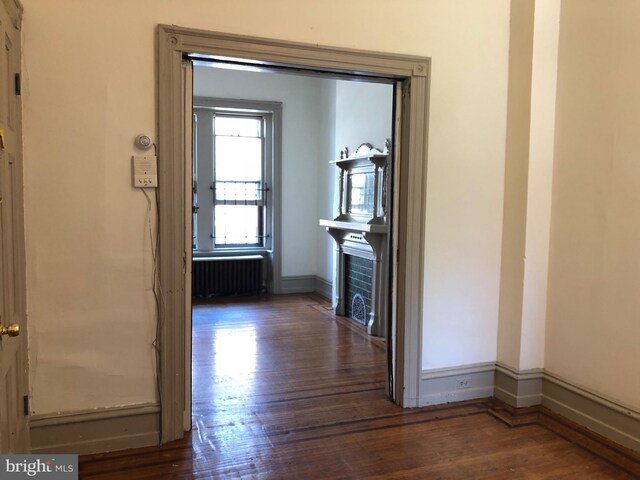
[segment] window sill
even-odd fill
[[[274,253],[270,249],[262,247],[263,248],[237,248],[221,249],[206,251],[193,251],[193,258],[202,257],[220,257],[231,256],[252,255],[259,254],[263,256]]]

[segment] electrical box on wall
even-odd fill
[[[152,187],[153,188],[157,188],[158,184],[157,171],[157,157],[152,155],[150,156],[133,156],[132,159],[133,183],[133,187],[146,188]]]

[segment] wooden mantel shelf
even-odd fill
[[[354,232],[381,234],[388,234],[388,226],[379,224],[371,224],[348,221],[326,220],[322,218],[319,222],[321,227],[322,226],[329,228]]]

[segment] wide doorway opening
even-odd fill
[[[394,84],[394,119],[391,149],[379,150],[380,145],[349,146],[333,166],[341,171],[339,215],[326,217],[326,228],[343,231],[340,254],[343,262],[352,243],[365,242],[372,248],[367,254],[375,260],[385,248],[373,247],[369,233],[380,234],[379,226],[368,227],[358,234],[343,225],[368,207],[379,220],[385,204],[391,211],[387,249],[390,264],[388,275],[375,270],[375,278],[387,278],[390,301],[382,311],[388,311],[387,368],[385,383],[392,399],[402,406],[417,406],[420,396],[422,298],[424,279],[424,207],[425,197],[429,59],[404,55],[352,50],[203,31],[162,24],[158,29],[158,138],[159,284],[158,364],[161,411],[161,439],[163,443],[182,437],[191,427],[191,292],[193,245],[193,65],[194,60],[219,62],[251,69],[270,70],[293,69],[299,73],[373,82],[383,80]],[[386,198],[379,194],[373,201],[353,202],[361,188],[373,180],[374,185],[380,186],[382,177],[393,183],[393,198]],[[392,173],[380,174],[384,168],[380,155],[392,158]],[[274,253],[281,247],[275,235],[272,240]],[[271,269],[277,270],[279,263],[276,254]],[[361,159],[369,159],[364,169]],[[220,205],[218,196],[212,209]]]
[[[224,416],[234,425],[251,421],[247,416],[271,416],[273,404],[287,403],[299,419],[307,418],[316,398],[324,398],[325,408],[338,410],[355,395],[386,395],[393,400],[391,359],[394,353],[387,340],[394,337],[390,317],[392,273],[390,255],[393,218],[393,149],[398,81],[390,78],[372,78],[282,69],[249,67],[195,57],[186,59],[192,81],[192,138],[191,281],[192,319],[191,326],[191,398],[193,426],[205,433],[213,417]]]

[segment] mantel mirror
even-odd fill
[[[367,143],[360,145],[352,154],[347,147],[341,151],[341,158],[333,162],[340,170],[340,202],[338,216],[335,220],[362,223],[385,224],[387,213],[386,197],[389,141],[387,140],[384,151],[379,150]]]

